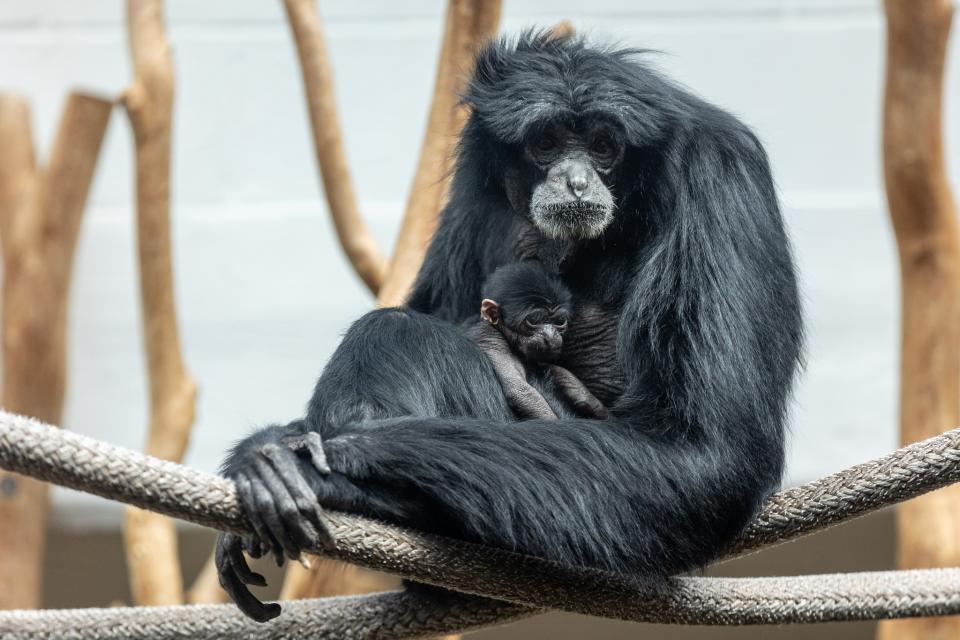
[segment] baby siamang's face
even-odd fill
[[[563,345],[563,335],[567,328],[570,312],[567,306],[562,304],[556,305],[528,307],[520,304],[510,304],[502,305],[493,299],[484,299],[481,305],[481,317],[499,330],[513,350],[521,355],[525,360],[535,362],[551,362],[559,358]]]
[[[523,199],[527,199],[530,220],[548,237],[563,239],[581,239],[598,237],[613,220],[615,205],[610,186],[624,155],[623,136],[618,127],[604,119],[594,118],[575,123],[554,122],[534,129],[525,139],[522,151],[523,161],[526,166],[524,185],[520,185]]]
[[[515,330],[517,335],[516,348],[527,360],[541,362],[555,361],[561,354],[563,343],[563,335],[567,328],[569,311],[564,307],[534,309],[518,318],[510,318],[515,324]]]

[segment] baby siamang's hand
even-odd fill
[[[247,585],[266,585],[264,577],[250,570],[242,551],[257,558],[271,551],[279,566],[286,558],[297,560],[302,552],[322,546],[332,549],[335,545],[333,537],[322,516],[322,510],[312,489],[303,475],[296,450],[305,449],[314,468],[323,475],[329,473],[319,434],[311,432],[305,435],[283,440],[281,444],[267,443],[253,450],[237,472],[232,475],[242,507],[254,530],[254,535],[221,534],[217,543],[215,558],[221,585],[243,612],[255,620],[263,622],[279,615],[280,607],[277,603],[264,604],[252,595]]]

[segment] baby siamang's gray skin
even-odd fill
[[[569,292],[556,276],[550,275],[539,262],[521,262],[502,267],[493,273],[484,284],[480,315],[481,319],[468,325],[467,333],[484,351],[494,367],[510,406],[518,417],[528,419],[557,419],[557,414],[540,392],[528,382],[530,368],[540,368],[551,380],[558,396],[567,400],[578,414],[601,419],[608,418],[607,409],[573,373],[554,363],[561,355],[563,338],[571,313]]]

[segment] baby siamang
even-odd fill
[[[563,397],[578,414],[605,420],[608,416],[607,408],[570,371],[554,363],[561,355],[563,336],[569,324],[571,294],[559,278],[549,273],[540,262],[524,261],[499,267],[483,284],[480,320],[466,323],[466,332],[488,356],[497,374],[511,409],[521,418],[557,419],[557,414],[544,397],[527,379],[537,374],[550,380],[541,380],[540,384],[553,384],[557,393]]]
[[[279,605],[260,603],[245,586],[264,582],[245,565],[242,548],[292,556],[333,543],[322,522],[321,508],[338,509],[565,563],[628,573],[648,581],[694,569],[717,557],[781,481],[786,407],[801,352],[801,315],[793,262],[765,151],[744,123],[655,72],[633,51],[592,46],[580,38],[556,38],[533,32],[494,42],[481,51],[464,99],[472,111],[462,133],[450,196],[407,305],[370,312],[354,323],[325,367],[303,419],[262,429],[236,445],[223,466],[257,532],[245,540],[227,533],[218,540],[217,562],[222,584],[245,613],[261,621],[279,615]],[[573,372],[610,410],[610,419],[515,420],[491,362],[458,325],[475,314],[483,280],[498,267],[516,261],[518,230],[532,224],[542,236],[570,243],[559,262],[560,276],[572,295],[573,312],[558,364]]]

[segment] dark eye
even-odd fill
[[[523,319],[522,326],[525,331],[529,333],[533,333],[539,325],[533,322],[529,319]]]
[[[532,140],[529,145],[529,149],[532,155],[537,159],[549,159],[559,151],[560,143],[556,137],[550,134],[541,134]]]
[[[557,330],[561,333],[565,332],[569,323],[566,320],[564,321],[555,325]]]
[[[615,155],[616,149],[614,142],[609,138],[605,136],[594,138],[590,145],[590,153],[597,158],[609,160]]]

